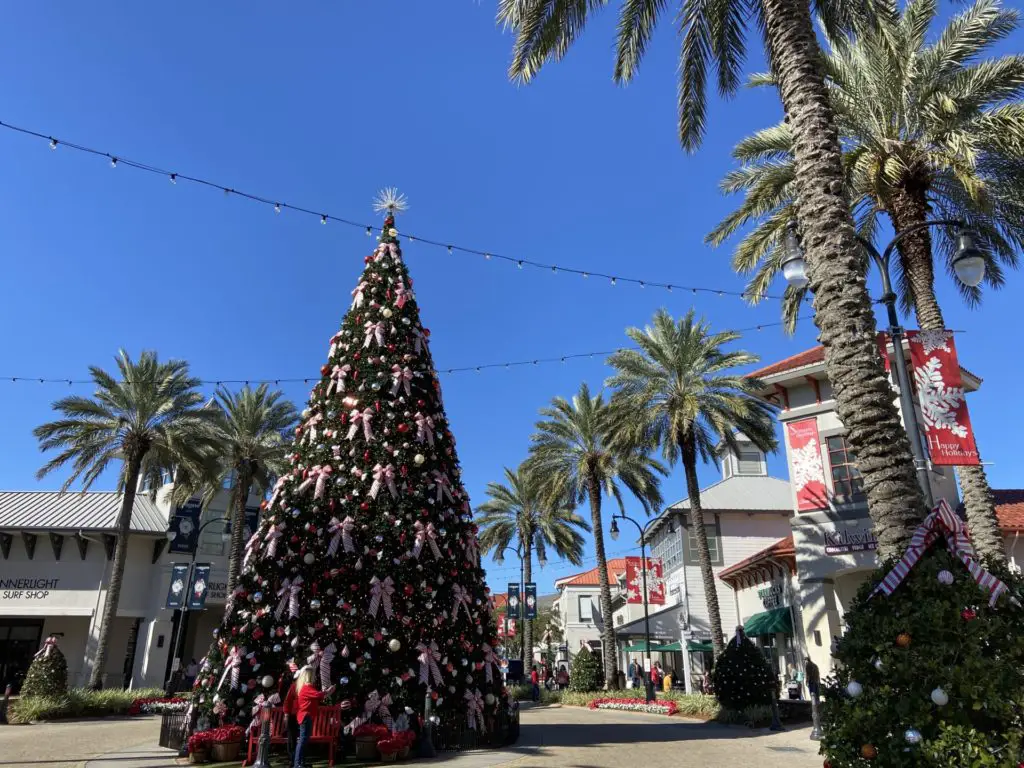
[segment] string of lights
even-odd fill
[[[184,182],[221,191],[224,195],[237,197],[272,208],[277,213],[289,211],[317,218],[323,224],[333,222],[364,230],[368,237],[380,231],[380,227],[321,211],[284,202],[279,198],[271,198],[245,191],[203,178],[170,170],[127,158],[118,154],[57,138],[52,135],[0,121],[0,127],[19,134],[47,141],[51,149],[65,148],[106,159],[113,168],[126,167],[165,177],[173,184]],[[460,253],[513,264],[520,269],[529,268],[554,274],[565,273],[582,277],[606,280],[612,286],[623,283],[645,288],[663,289],[669,292],[675,291],[739,297],[745,299],[755,299],[755,294],[731,289],[677,284],[591,271],[502,254],[402,232],[408,241],[446,249],[449,254]],[[759,298],[782,299],[781,295],[763,293]]]
[[[612,354],[615,350],[589,352],[568,354],[560,356],[455,367],[437,370],[438,374],[453,374],[471,372],[481,373],[485,370],[508,369],[554,363],[566,363],[577,360],[588,359]],[[307,385],[317,380],[317,377],[278,377],[274,378],[250,378],[246,379],[230,378],[201,378],[200,385],[211,385],[218,386],[232,384],[242,385],[303,383]],[[78,379],[71,377],[5,376],[0,376],[0,382],[17,383],[62,384],[70,386],[93,384],[93,379]],[[781,321],[734,330],[738,332],[753,331],[760,331],[766,328],[784,325]],[[799,320],[810,319],[800,316]]]

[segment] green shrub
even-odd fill
[[[528,684],[521,684],[510,687],[509,692],[510,696],[515,700],[520,701],[532,701],[532,686]],[[562,691],[549,691],[544,686],[540,686],[541,704],[552,704],[561,702]]]
[[[573,659],[569,683],[569,691],[586,692],[598,690],[601,672],[597,657],[584,645]]]
[[[21,688],[21,696],[34,696],[59,697],[68,691],[67,663],[64,655],[56,644],[56,638],[52,636],[46,639],[47,644],[33,660],[30,665]]]
[[[926,552],[891,595],[868,596],[889,570],[883,566],[866,582],[845,617],[849,627],[833,653],[837,662],[833,677],[826,681],[822,717],[825,734],[821,749],[835,768],[866,765],[861,754],[872,753],[872,768],[893,768],[897,766],[977,768],[1016,768],[1024,758],[1024,633],[1023,582],[1007,572],[994,572],[1016,596],[1017,606],[1003,595],[994,608],[988,606],[989,593],[981,590],[961,561],[939,545]]]
[[[72,689],[59,696],[24,696],[12,701],[9,706],[8,717],[12,723],[21,723],[83,717],[100,717],[126,714],[130,706],[137,699],[163,697],[163,690],[149,689],[92,691],[85,689]]]
[[[742,628],[738,628],[736,637],[728,643],[723,653],[719,656],[711,673],[714,689],[719,702],[726,709],[742,712],[750,707],[770,705],[773,693],[778,691],[778,681],[771,668],[759,649],[743,634]]]

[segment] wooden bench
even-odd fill
[[[328,744],[328,766],[334,766],[334,753],[342,725],[340,706],[321,706],[314,717],[311,736],[307,744]],[[288,717],[282,708],[271,709],[270,730],[270,745],[288,744]],[[242,767],[254,764],[254,756],[258,750],[260,734],[260,728],[254,728],[249,732],[247,755]]]

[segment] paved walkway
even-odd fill
[[[404,766],[444,765],[451,768],[618,768],[623,765],[647,768],[670,768],[751,764],[763,768],[817,768],[821,763],[816,744],[808,739],[808,727],[780,733],[626,712],[596,711],[570,707],[541,707],[523,709],[521,739],[511,750],[487,751],[445,755],[430,761],[402,761]],[[174,752],[156,746],[159,729],[159,718],[137,719],[0,727],[0,766],[26,768],[179,768],[187,761],[178,762]]]

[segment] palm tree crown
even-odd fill
[[[1024,56],[1017,54],[982,60],[983,53],[1018,27],[1019,14],[990,0],[982,0],[951,21],[934,42],[926,43],[926,35],[937,13],[936,0],[910,0],[903,12],[884,15],[872,26],[859,24],[855,36],[826,36],[828,48],[824,61],[826,80],[844,148],[846,180],[861,235],[872,240],[878,228],[880,213],[886,213],[897,230],[904,228],[900,213],[919,195],[922,215],[965,220],[981,239],[987,257],[986,282],[994,288],[1003,284],[1002,264],[1015,268],[1024,237]],[[782,122],[744,139],[733,151],[743,165],[723,178],[722,190],[746,195],[742,205],[711,232],[707,240],[716,246],[748,224],[756,224],[737,245],[732,263],[738,272],[754,273],[746,292],[755,303],[763,296],[782,265],[782,238],[787,222],[795,217],[796,184],[790,125]],[[932,278],[930,263],[924,285],[914,285],[915,264],[908,262],[908,248],[902,248],[899,262],[900,296],[906,309],[915,306],[920,314]],[[952,231],[940,230],[938,242],[948,272],[956,247]],[[792,328],[803,293],[789,287],[783,313]],[[980,290],[956,282],[967,302],[974,304],[980,299]],[[770,74],[752,77],[754,85],[776,84]]]

